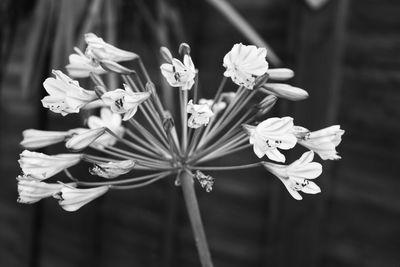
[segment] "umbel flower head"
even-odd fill
[[[173,57],[172,53],[165,47],[160,50],[165,63],[160,66],[160,71],[170,86],[179,88],[179,116],[174,117],[165,107],[158,94],[158,90],[140,57],[135,53],[119,49],[92,33],[84,35],[87,46],[84,54],[78,49],[69,57],[70,61],[66,68],[71,77],[82,78],[90,77],[92,90],[85,90],[79,83],[60,71],[53,71],[54,77],[46,79],[43,85],[49,95],[42,99],[43,106],[64,116],[71,113],[78,113],[83,109],[93,110],[85,119],[88,128],[75,128],[67,130],[49,131],[30,129],[24,131],[21,145],[28,149],[37,149],[63,142],[68,150],[82,152],[51,155],[25,150],[21,153],[19,163],[23,173],[18,178],[19,203],[34,203],[42,199],[52,197],[58,199],[61,207],[68,211],[76,211],[86,204],[112,190],[134,189],[151,184],[166,178],[175,178],[177,186],[182,185],[185,198],[195,193],[189,189],[193,179],[208,192],[212,191],[215,179],[202,170],[233,170],[257,167],[263,167],[281,180],[294,199],[302,199],[300,192],[311,194],[320,193],[320,188],[312,181],[322,173],[322,164],[313,161],[314,151],[323,159],[339,159],[336,149],[344,132],[337,124],[311,133],[307,128],[295,126],[292,117],[270,117],[269,113],[277,101],[297,101],[306,99],[309,95],[305,90],[282,82],[293,77],[294,72],[288,68],[270,69],[266,57],[266,49],[251,45],[235,44],[223,59],[224,72],[221,83],[215,85],[215,96],[209,99],[199,98],[203,94],[199,90],[200,78],[191,58],[189,45],[183,43],[179,49],[182,60]],[[241,153],[248,149],[251,154],[245,158],[254,162],[243,165],[233,163],[228,166],[213,166],[206,163],[236,153]],[[311,151],[304,153],[301,158],[288,165],[282,165],[272,162],[286,162],[285,151],[294,148],[297,144]],[[100,75],[109,73],[117,74],[119,84],[123,84],[123,89],[107,86]],[[73,166],[82,162],[90,165],[89,171],[76,177]],[[138,60],[137,68],[129,69],[118,62]],[[228,76],[234,83],[226,83]]]

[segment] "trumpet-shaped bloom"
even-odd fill
[[[60,113],[64,116],[70,113],[78,113],[81,108],[90,102],[91,102],[98,98],[95,92],[86,90],[79,86],[79,83],[61,72],[57,70],[53,70],[53,74],[57,77],[55,78],[51,77],[46,79],[43,84],[45,89],[49,95],[43,98],[42,101],[43,106],[47,108],[56,113]]]
[[[322,165],[316,162],[312,162],[314,156],[314,152],[308,151],[301,156],[301,158],[295,161],[289,165],[281,165],[267,162],[263,162],[264,167],[273,174],[280,179],[287,189],[290,194],[297,200],[301,200],[302,198],[298,191],[309,194],[315,194],[321,192],[320,188],[313,182],[308,179],[318,178],[322,172]]]
[[[253,146],[254,153],[261,159],[265,154],[269,159],[279,162],[285,162],[285,156],[277,148],[287,150],[292,148],[296,145],[297,139],[292,132],[293,124],[293,118],[289,117],[284,117],[282,118],[270,118],[262,122],[256,126],[244,125],[244,127],[247,131],[249,135],[249,141]]]
[[[112,45],[107,43],[101,38],[92,33],[86,33],[85,36],[85,40],[88,46],[87,47],[85,53],[89,58],[97,61],[106,60],[110,60],[116,62],[127,61],[135,59],[139,57],[137,54],[124,50],[117,48]]]
[[[39,180],[26,175],[22,175],[17,177],[18,183],[18,192],[19,196],[17,201],[20,203],[31,204],[39,201],[44,198],[50,197],[60,192],[64,185],[57,183],[46,183]],[[76,184],[71,183],[67,185],[73,186]]]
[[[195,67],[191,58],[189,55],[184,55],[183,63],[179,60],[175,58],[172,59],[172,63],[165,63],[160,66],[161,72],[168,82],[172,87],[181,87],[182,90],[190,90],[194,83],[194,79],[196,75]]]
[[[124,84],[125,90],[122,89],[118,89],[104,93],[101,98],[111,109],[114,112],[120,114],[124,114],[123,119],[125,121],[130,119],[136,112],[139,105],[150,97],[150,92],[133,92],[128,86]]]
[[[68,75],[74,78],[82,78],[89,77],[89,74],[92,73],[100,75],[106,73],[106,71],[101,67],[99,63],[91,59],[85,55],[77,48],[74,49],[78,52],[77,53],[71,54],[69,57],[69,63],[66,67],[67,71],[68,71]]]
[[[20,144],[25,148],[28,149],[37,149],[61,142],[68,138],[71,135],[69,131],[45,131],[33,129],[28,129],[23,131],[23,139]]]
[[[135,161],[133,160],[125,160],[121,161],[118,161],[101,163],[101,162],[95,164],[94,167],[89,170],[92,175],[96,175],[105,178],[109,179],[114,178],[127,173],[131,171],[134,167],[135,165]]]
[[[48,155],[41,153],[24,150],[20,155],[20,160],[18,161],[23,173],[37,179],[43,180],[49,178],[65,169],[73,166],[77,164],[81,159],[81,154],[68,154]]]
[[[210,119],[214,114],[210,108],[209,105],[205,104],[198,104],[200,105],[193,104],[192,100],[191,99],[188,103],[187,108],[187,112],[192,114],[188,120],[188,127],[193,128],[198,128],[209,123]]]
[[[77,210],[86,204],[99,197],[106,193],[109,189],[109,186],[102,186],[93,188],[83,189],[79,189],[68,185],[64,185],[61,190],[59,194],[55,195],[56,198],[59,199],[59,204],[64,210],[73,212]]]
[[[102,108],[100,111],[100,117],[93,115],[88,118],[88,126],[90,129],[94,129],[102,127],[106,127],[114,133],[121,138],[124,136],[125,129],[122,125],[122,119],[120,115],[112,112],[109,108]],[[110,134],[106,132],[94,141],[91,146],[102,148],[109,146],[113,146],[117,142],[117,138]]]
[[[313,151],[319,155],[323,160],[336,160],[341,159],[336,150],[336,146],[340,145],[341,138],[345,131],[340,129],[340,125],[335,125],[316,131],[307,133],[302,136],[298,136],[298,143],[303,146]]]
[[[91,129],[87,129],[83,131],[81,131],[72,136],[66,143],[66,147],[69,149],[77,151],[81,150],[89,146],[90,145],[97,139],[104,134],[107,128],[105,127],[99,127],[101,128]]]
[[[214,105],[214,100],[210,99],[206,99],[203,98],[199,99],[199,104],[201,105],[205,104],[209,106],[215,114],[225,109],[227,105],[227,103],[223,101],[216,102]]]
[[[226,54],[223,60],[223,65],[226,69],[223,76],[230,77],[233,82],[248,89],[253,89],[255,82],[256,77],[263,75],[267,72],[268,68],[268,63],[266,60],[267,50],[264,48],[258,48],[253,45],[244,45],[240,43],[234,45],[230,52]]]

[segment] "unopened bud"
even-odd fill
[[[101,60],[100,63],[101,67],[106,70],[109,71],[119,74],[128,75],[133,73],[136,71],[127,68],[121,65],[120,64],[110,60]]]
[[[285,68],[277,68],[275,69],[268,69],[268,71],[267,72],[272,80],[282,81],[290,79],[294,77],[294,73],[291,69]]]
[[[173,57],[170,51],[167,47],[162,46],[160,49],[160,53],[163,59],[168,63],[172,64],[172,61]]]
[[[163,126],[166,132],[170,131],[174,126],[174,121],[170,112],[169,111],[165,111],[163,114]]]
[[[261,89],[261,91],[265,93],[274,95],[280,98],[282,98],[294,101],[303,100],[309,97],[308,93],[304,90],[300,88],[291,86],[291,85],[279,83],[265,83]]]
[[[66,146],[67,148],[72,150],[77,151],[81,150],[87,147],[103,134],[104,134],[107,128],[105,127],[101,127],[99,128],[93,129],[89,129],[73,136],[66,142]]]
[[[186,55],[190,55],[191,50],[190,46],[186,43],[181,43],[179,47],[179,54],[182,56]]]

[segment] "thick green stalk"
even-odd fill
[[[205,234],[204,229],[202,222],[196,194],[194,189],[194,185],[191,173],[187,170],[185,170],[180,173],[180,178],[185,202],[192,228],[196,244],[202,267],[213,267],[213,265]]]

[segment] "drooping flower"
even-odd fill
[[[215,181],[215,178],[214,178],[209,175],[205,175],[205,174],[198,170],[197,169],[195,176],[195,177],[199,182],[203,189],[204,187],[207,193],[208,191],[208,193],[212,191],[212,188]]]
[[[298,143],[303,146],[313,151],[319,155],[323,160],[336,160],[341,159],[336,150],[336,146],[340,145],[341,138],[345,131],[340,129],[340,125],[334,125],[329,127],[318,130],[319,131],[310,132],[308,130],[302,127],[294,128],[299,129],[303,128],[303,133],[305,130],[308,131],[304,134],[299,134],[299,130],[297,130]]]
[[[195,67],[191,58],[189,55],[184,55],[183,63],[179,60],[175,58],[172,59],[172,63],[165,63],[160,66],[161,72],[168,82],[172,87],[181,87],[182,90],[190,90],[194,83],[194,79],[196,75]]]
[[[279,162],[285,162],[285,156],[277,148],[287,150],[292,148],[296,145],[297,139],[292,132],[293,124],[293,118],[289,117],[284,117],[282,118],[270,118],[262,122],[256,126],[247,125],[243,125],[247,131],[249,135],[249,141],[253,146],[254,153],[261,159],[265,154],[269,159]]]
[[[62,72],[54,69],[52,73],[57,77],[55,78],[50,77],[46,79],[43,84],[45,89],[49,95],[43,98],[42,101],[43,106],[47,108],[56,113],[60,113],[64,116],[70,113],[78,113],[80,109],[87,104],[97,99],[97,94],[93,91],[86,90],[79,86],[78,81],[73,80]]]
[[[210,119],[214,114],[211,110],[209,106],[206,104],[193,104],[193,100],[190,100],[187,105],[187,112],[192,114],[188,120],[188,127],[193,128],[198,128],[209,123]]]
[[[106,71],[101,67],[99,63],[91,59],[82,53],[77,47],[74,48],[77,53],[71,54],[69,57],[69,63],[66,67],[69,76],[75,78],[82,78],[89,77],[89,74],[92,73],[100,75],[106,73]]]
[[[223,60],[223,65],[226,69],[223,76],[230,77],[233,82],[248,89],[253,89],[255,83],[255,79],[260,76],[265,74],[268,69],[268,63],[266,60],[267,49],[263,48],[258,48],[253,45],[244,45],[240,43],[234,45],[230,52],[226,54]]]
[[[117,48],[114,46],[105,42],[103,39],[97,36],[93,33],[86,33],[85,36],[85,40],[88,46],[87,47],[85,53],[90,59],[99,61],[106,60],[110,60],[116,62],[127,61],[135,59],[139,57],[137,54],[124,50]]]
[[[81,154],[68,154],[48,155],[41,153],[24,150],[20,155],[20,160],[18,161],[23,173],[37,179],[43,180],[49,178],[65,169],[73,166],[77,164],[81,159]]]
[[[83,131],[81,131],[72,136],[65,144],[67,148],[76,151],[82,150],[90,145],[97,139],[104,134],[107,128],[105,127],[101,127],[99,128],[91,129],[87,129]]]
[[[121,138],[124,136],[125,129],[122,125],[122,119],[120,115],[112,112],[109,108],[102,108],[100,111],[100,117],[93,115],[88,118],[88,126],[90,129],[94,129],[102,127],[106,127],[114,133]],[[116,137],[106,132],[94,141],[91,146],[102,148],[109,146],[113,146],[117,141]]]
[[[134,167],[136,163],[134,160],[124,160],[122,161],[104,162],[99,162],[93,165],[95,166],[88,171],[93,175],[96,175],[105,178],[109,179],[114,178],[127,173],[131,171]]]
[[[60,192],[64,185],[59,183],[46,183],[32,177],[25,175],[21,175],[17,177],[18,185],[18,192],[19,196],[17,201],[20,203],[31,204],[39,201],[44,198],[50,197]],[[74,186],[76,183],[70,183],[69,186]]]
[[[318,178],[322,172],[322,165],[316,162],[312,162],[314,156],[314,152],[308,151],[301,156],[301,158],[295,161],[289,165],[281,165],[268,162],[263,162],[264,167],[273,174],[280,179],[287,189],[290,194],[297,200],[301,200],[302,198],[298,191],[302,191],[303,193],[312,194],[320,193],[321,191],[319,187],[313,182],[308,179]]]
[[[61,142],[68,138],[71,134],[67,131],[45,131],[33,129],[28,129],[23,131],[23,139],[20,144],[25,148],[28,149],[37,149]]]
[[[209,107],[213,109],[211,110],[215,113],[217,113],[225,109],[227,105],[227,103],[223,101],[216,102],[214,105],[214,99],[206,99],[202,98],[200,99],[199,100],[199,104],[201,105],[205,104],[209,106]]]
[[[99,197],[106,193],[109,189],[109,186],[103,186],[85,189],[81,189],[73,187],[68,185],[64,185],[59,193],[54,197],[59,199],[59,204],[64,210],[73,212],[77,210],[86,204]]]
[[[125,90],[121,89],[118,89],[104,93],[101,98],[111,109],[114,112],[120,114],[124,114],[123,119],[125,121],[130,119],[136,112],[139,105],[143,102],[149,98],[150,94],[149,92],[133,92],[131,88],[124,84]]]

